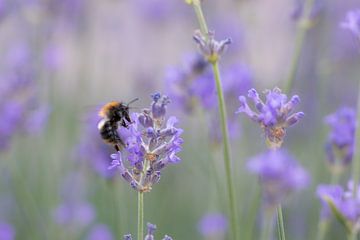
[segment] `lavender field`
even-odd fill
[[[0,240],[286,240],[356,240],[360,238],[360,131],[357,127],[360,117],[360,1],[288,0],[0,0]]]

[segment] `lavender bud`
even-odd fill
[[[203,54],[206,60],[212,64],[217,62],[229,44],[232,42],[230,38],[228,38],[219,42],[214,39],[215,35],[214,31],[209,31],[206,36],[203,35],[200,30],[198,30],[194,32],[193,38],[197,44],[201,53],[202,54]]]

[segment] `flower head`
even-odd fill
[[[127,128],[119,128],[120,135],[126,146],[123,151],[111,155],[112,161],[110,169],[117,168],[124,179],[136,190],[142,192],[146,192],[150,191],[152,186],[159,182],[162,168],[163,169],[170,164],[179,163],[180,159],[176,154],[180,151],[183,140],[181,137],[183,130],[175,126],[178,121],[176,117],[172,116],[167,119],[165,118],[166,112],[166,106],[169,102],[168,97],[159,94],[152,95],[153,101],[149,109],[145,109],[140,113],[136,113],[132,114],[132,119],[133,123]]]
[[[347,29],[351,31],[359,41],[360,39],[360,9],[355,9],[357,10],[350,11],[347,13],[345,21],[342,22],[340,26],[345,29]]]
[[[323,204],[323,208],[326,214],[325,217],[329,217],[329,208],[334,213],[336,212],[335,216],[339,219],[344,223],[345,221],[345,227],[349,228],[353,231],[360,231],[360,187],[357,192],[357,195],[353,196],[353,190],[354,186],[352,181],[348,181],[347,190],[340,186],[336,185],[320,185],[317,192],[318,196],[321,200]]]
[[[215,40],[215,32],[211,31],[208,32],[206,37],[203,35],[200,30],[196,30],[194,35],[193,37],[199,48],[201,53],[209,63],[216,63],[227,47],[231,42],[231,38],[228,38],[219,42]]]
[[[226,217],[222,214],[218,213],[210,213],[212,214],[207,214],[202,217],[198,224],[198,229],[202,236],[206,238],[207,239],[216,239],[220,240],[221,239],[225,239],[225,235],[227,231],[228,225],[228,221]]]
[[[293,113],[295,106],[299,104],[300,98],[295,94],[288,102],[287,97],[279,88],[273,88],[275,89],[265,91],[266,97],[266,102],[262,101],[258,93],[255,89],[250,89],[248,92],[248,96],[253,102],[257,111],[253,111],[248,104],[245,96],[239,96],[240,106],[237,113],[244,113],[250,117],[253,121],[257,122],[264,131],[266,140],[270,147],[280,147],[286,134],[286,129],[299,121],[304,116],[304,112],[299,112]]]
[[[330,126],[330,131],[326,145],[326,151],[327,157],[330,163],[334,167],[340,167],[340,170],[351,162],[353,154],[354,140],[355,136],[356,124],[356,117],[355,110],[347,107],[343,107],[325,118],[325,122]]]
[[[263,189],[263,195],[265,206],[272,207],[282,202],[289,193],[295,191],[302,189],[308,185],[309,181],[309,175],[288,153],[282,150],[270,150],[265,153],[255,156],[248,162],[247,167],[249,171],[259,176],[260,182]]]
[[[144,239],[145,240],[154,240],[155,238],[154,239],[154,234],[156,229],[156,225],[149,223],[147,223],[147,234]],[[126,240],[132,240],[132,238],[131,234],[126,234],[128,235],[124,235],[123,239]],[[162,240],[172,240],[172,238],[167,235],[166,234]]]

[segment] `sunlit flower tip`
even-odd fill
[[[350,30],[360,41],[360,9],[357,9],[352,11],[347,12],[345,21],[343,21],[340,25],[342,28]]]
[[[170,101],[169,98],[165,95],[161,95],[160,93],[156,93],[152,95],[151,96],[153,100],[152,106],[151,104],[152,110],[151,108],[153,118],[158,119],[160,119],[164,117],[166,113],[166,105],[171,102]]]
[[[131,234],[128,234],[123,236],[123,240],[132,240],[132,238]]]
[[[208,32],[206,36],[203,35],[200,30],[196,30],[193,36],[193,38],[197,44],[201,53],[206,59],[208,61],[211,63],[216,63],[221,55],[223,54],[227,47],[232,41],[230,38],[224,39],[226,40],[216,41],[215,38],[215,32],[211,31]]]
[[[337,110],[336,112],[329,115],[325,118],[325,122],[330,126],[330,130],[325,147],[327,158],[330,164],[331,164],[332,170],[336,171],[341,170],[351,162],[353,155],[353,149],[355,137],[356,123],[356,114],[354,109],[348,107],[344,107]]]
[[[295,124],[304,117],[304,112],[299,112],[293,113],[294,109],[300,102],[299,96],[295,95],[287,102],[287,96],[281,92],[280,88],[275,88],[272,90],[267,90],[264,92],[266,96],[265,103],[260,97],[258,93],[255,89],[250,89],[248,92],[248,98],[252,100],[255,110],[252,110],[248,104],[245,96],[239,96],[240,105],[236,113],[244,113],[252,120],[258,123],[263,130],[265,134],[266,141],[270,146],[275,148],[281,146],[282,143],[286,134],[286,128]]]
[[[292,192],[303,189],[309,184],[310,178],[307,172],[297,163],[295,159],[286,152],[282,150],[270,150],[265,153],[257,155],[250,160],[247,165],[248,170],[253,173],[259,175],[260,183],[263,189],[263,194],[264,202],[267,207],[273,207],[282,202],[290,192]]]
[[[211,239],[213,238],[216,239],[223,239],[226,234],[228,227],[228,221],[226,217],[223,214],[219,213],[211,213],[204,215],[200,220],[198,224],[198,230],[203,237]]]
[[[156,225],[149,223],[147,223],[147,235],[146,235],[144,240],[154,240],[154,234],[156,229]]]

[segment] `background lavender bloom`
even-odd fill
[[[92,227],[87,237],[87,240],[111,240],[115,239],[110,230],[106,225],[102,224],[96,224],[96,225]]]
[[[4,222],[0,222],[0,239],[3,240],[14,240],[15,238],[15,230],[11,224]]]
[[[83,134],[80,140],[80,142],[76,148],[76,158],[80,160],[78,161],[85,164],[93,171],[100,176],[108,179],[112,179],[115,175],[115,169],[108,170],[108,167],[110,163],[109,156],[113,150],[113,146],[104,143],[104,142],[100,136],[98,129],[93,126],[96,126],[100,119],[97,112],[91,112],[88,116],[83,130]]]
[[[259,176],[260,183],[262,188],[264,204],[269,208],[274,207],[278,204],[282,203],[286,196],[291,192],[297,191],[307,186],[310,180],[308,173],[297,163],[295,159],[286,152],[282,150],[271,150],[256,156],[249,160],[247,167],[249,171]]]
[[[330,126],[330,131],[326,145],[326,151],[327,157],[331,165],[335,168],[340,168],[340,170],[351,162],[353,154],[355,132],[356,128],[356,117],[355,110],[348,107],[344,107],[339,109],[333,114],[329,115],[325,118],[325,122]]]
[[[358,227],[360,223],[360,197],[359,190],[357,195],[354,198],[353,191],[353,184],[350,180],[346,189],[336,185],[322,186],[318,190],[318,194],[323,203],[323,207],[327,212],[330,207],[329,204],[332,204],[345,220],[349,225],[345,227],[355,228],[351,231],[359,231]],[[339,216],[335,214],[336,217],[341,217]],[[332,212],[334,210],[331,208]]]
[[[223,214],[219,213],[210,213],[205,215],[201,218],[201,219],[198,224],[198,230],[202,236],[206,239],[215,239],[219,240],[224,239],[228,228],[228,221],[226,217]]]
[[[182,110],[187,113],[191,113],[193,111],[195,102],[201,102],[205,108],[210,106],[214,104],[212,94],[214,90],[214,85],[209,77],[208,64],[201,55],[197,54],[189,54],[184,57],[183,62],[181,67],[171,67],[167,69],[166,74],[164,80],[167,87],[166,92],[168,92],[170,97],[175,105]],[[207,99],[211,99],[210,101]]]
[[[34,67],[31,63],[30,58],[30,51],[29,47],[26,43],[20,42],[21,43],[16,43],[6,51],[6,61],[0,74],[0,94],[3,100],[0,103],[0,115],[2,116],[0,120],[0,150],[3,150],[9,147],[13,137],[18,133],[22,133],[26,132],[31,133],[39,133],[46,125],[49,116],[48,107],[44,104],[40,104],[37,92],[38,87],[34,79]]]
[[[345,22],[344,20],[341,24],[341,26],[342,28],[350,30],[355,36],[358,39],[356,40],[360,40],[360,9],[356,9],[356,10],[349,11],[346,16]]]
[[[180,158],[176,154],[180,151],[183,141],[180,136],[184,130],[175,127],[178,121],[176,117],[172,116],[167,119],[165,117],[167,105],[170,102],[167,96],[157,93],[152,95],[153,101],[149,109],[143,109],[142,113],[136,113],[132,114],[132,119],[133,123],[128,128],[119,128],[120,135],[126,146],[125,151],[119,152],[111,156],[113,160],[110,169],[114,168],[118,168],[122,177],[137,191],[146,192],[150,191],[153,184],[156,184],[160,179],[161,170],[168,165],[180,162]],[[127,168],[124,162],[126,159],[130,166]]]
[[[63,181],[60,189],[60,193],[62,201],[54,210],[53,215],[54,219],[56,223],[65,227],[79,231],[88,226],[95,219],[96,213],[94,206],[89,202],[85,199],[86,195],[85,180],[84,176],[80,173],[73,172],[66,177]]]
[[[248,96],[253,102],[255,107],[258,112],[254,111],[249,107],[245,96],[239,96],[240,106],[237,113],[245,113],[252,120],[258,123],[263,130],[264,131],[266,140],[270,147],[278,147],[282,145],[286,133],[286,129],[299,121],[304,116],[304,112],[299,112],[293,113],[295,106],[299,104],[300,98],[295,94],[288,102],[286,94],[285,96],[278,87],[273,89],[265,91],[266,96],[266,100],[264,103],[255,89],[250,89],[248,92]]]
[[[331,215],[331,211],[325,198],[326,197],[331,198],[334,203],[338,203],[341,199],[344,192],[344,191],[341,186],[337,185],[326,185],[322,184],[317,187],[316,195],[321,201],[322,208],[321,211],[321,218],[326,219],[330,217]]]

